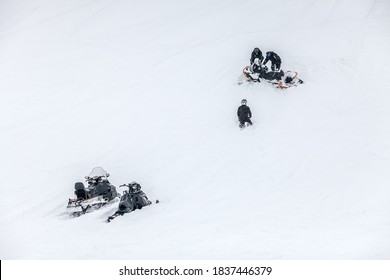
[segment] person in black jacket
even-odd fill
[[[272,71],[279,71],[281,66],[281,60],[279,56],[274,52],[270,51],[266,53],[266,57],[263,63],[263,65],[267,65],[265,64],[269,61],[271,61],[271,67]]]
[[[245,123],[247,123],[250,125],[252,125],[252,121],[249,119],[253,116],[252,115],[250,108],[247,105],[247,101],[248,100],[244,99],[241,101],[241,105],[238,109],[237,113],[239,121],[239,127],[241,128],[245,127]]]
[[[262,62],[264,58],[260,49],[259,48],[255,48],[252,53],[251,56],[250,61],[250,65],[252,65],[257,57],[261,62]]]

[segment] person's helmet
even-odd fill
[[[260,52],[260,49],[259,48],[255,48],[254,51],[256,54]]]
[[[246,99],[242,99],[241,103],[242,105],[246,105],[247,104],[247,100]]]
[[[259,58],[255,58],[254,63],[255,64],[259,66],[260,66],[261,62],[260,64],[260,59]]]

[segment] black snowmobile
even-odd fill
[[[118,210],[112,215],[108,217],[107,222],[109,222],[118,216],[121,216],[127,213],[129,213],[138,209],[142,209],[145,206],[152,204],[152,203],[141,189],[141,185],[134,181],[133,182],[119,186],[120,187],[126,187],[129,189],[124,191],[119,203]],[[155,203],[160,203],[157,199]]]
[[[116,198],[121,196],[117,192],[115,187],[108,180],[109,174],[103,168],[99,167],[95,167],[89,175],[85,177],[85,178],[88,185],[87,189],[82,182],[75,182],[75,192],[76,198],[72,199],[69,199],[67,207],[67,212],[71,214],[76,217],[86,213],[97,209],[108,203],[113,202]]]

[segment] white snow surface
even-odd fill
[[[390,89],[388,81],[390,58],[390,2],[386,0],[268,0],[131,1],[116,0],[0,0],[0,164],[2,176],[0,203],[0,259],[161,259],[390,259]],[[111,224],[104,221],[117,209],[117,203],[78,218],[71,218],[64,214],[68,198],[73,197],[74,183],[81,180],[96,166],[102,166],[111,174],[110,182],[116,186],[135,180],[139,182],[149,198],[161,202],[115,219]],[[282,56],[282,69],[297,71],[305,83],[285,91],[278,90],[266,83],[237,85],[238,80],[255,46],[264,52],[272,50]],[[253,112],[254,126],[241,131],[238,127],[236,111],[244,97]]]

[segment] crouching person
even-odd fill
[[[238,118],[239,122],[239,126],[240,128],[244,128],[246,126],[246,122],[248,125],[252,125],[253,124],[250,118],[252,117],[252,114],[250,109],[248,105],[247,107],[247,100],[245,99],[244,98],[241,102],[241,106],[238,108],[237,113]]]

